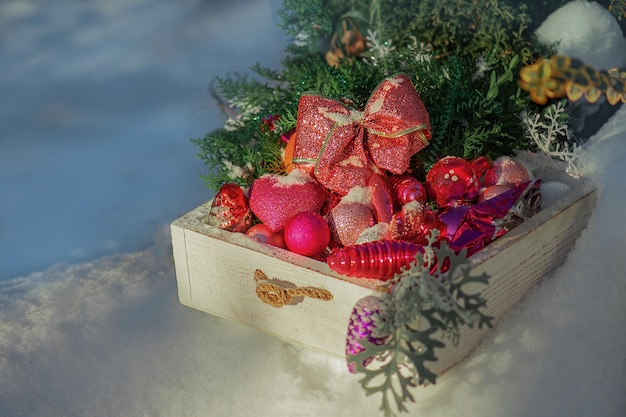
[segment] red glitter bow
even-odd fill
[[[431,129],[429,116],[409,77],[401,74],[384,80],[374,91],[362,112],[350,109],[340,102],[314,94],[302,95],[299,102],[293,163],[300,165],[314,164],[314,176],[325,187],[342,195],[346,195],[353,186],[365,186],[373,163],[377,167],[399,175],[409,168],[411,157],[426,146],[431,136]]]

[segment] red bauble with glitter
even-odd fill
[[[407,173],[399,175],[391,175],[387,181],[395,209],[399,209],[406,204],[412,201],[417,201],[423,204],[427,201],[427,195],[426,188],[417,178]]]
[[[283,235],[283,231],[273,232],[266,225],[261,223],[251,227],[247,230],[246,235],[258,241],[259,242],[269,244],[273,246],[279,247],[284,249],[286,246]]]
[[[433,229],[440,230],[439,238],[443,239],[446,235],[446,225],[438,219],[435,213],[423,204],[417,201],[413,201],[403,206],[403,208],[392,217],[389,229],[390,234],[393,239],[413,242],[423,246],[428,244],[428,237]]]
[[[532,175],[524,164],[508,156],[501,156],[494,161],[492,167],[486,171],[484,179],[484,186],[501,185],[518,186],[531,180],[532,179]]]
[[[251,225],[252,214],[248,204],[248,200],[240,186],[233,183],[227,183],[222,186],[215,196],[210,209],[207,219],[209,224],[224,230],[235,232],[245,232]]]
[[[319,212],[325,200],[326,192],[324,188],[307,174],[299,169],[295,169],[286,176],[271,174],[263,175],[254,181],[250,194],[250,208],[255,215],[274,232],[283,229],[288,221],[296,214],[302,212]]]
[[[435,163],[426,176],[428,192],[433,200],[435,200],[438,206],[443,207],[451,203],[462,201],[471,201],[477,199],[479,188],[479,181],[471,163],[459,157],[452,156],[448,156],[441,159]]]
[[[330,241],[330,230],[324,218],[316,212],[301,212],[292,217],[285,226],[284,233],[284,239],[288,249],[293,252],[302,255],[312,257],[320,255],[328,245]]]

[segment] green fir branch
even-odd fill
[[[292,38],[281,71],[271,70],[255,63],[250,69],[252,76],[236,75],[214,79],[212,91],[228,118],[226,122],[227,133],[216,131],[192,141],[199,149],[198,155],[209,168],[203,179],[211,189],[233,172],[227,167],[219,167],[223,160],[235,164],[252,165],[254,169],[245,180],[237,180],[246,183],[266,172],[276,172],[276,157],[285,146],[280,136],[289,134],[296,127],[298,100],[303,93],[316,93],[338,100],[351,107],[362,110],[374,89],[387,76],[403,72],[411,77],[430,115],[433,137],[428,147],[413,157],[411,171],[419,176],[424,175],[432,165],[443,156],[452,155],[470,159],[483,155],[494,158],[531,147],[518,116],[533,106],[526,94],[522,96],[515,80],[520,69],[528,60],[545,51],[527,31],[532,19],[526,6],[493,0],[461,0],[444,4],[435,0],[286,0],[280,12],[281,25]],[[370,44],[380,45],[379,52],[365,51],[362,56],[332,67],[325,62],[324,53],[333,34],[346,17],[352,18]],[[277,116],[272,132],[263,132],[263,117]],[[540,11],[531,9],[534,16]]]

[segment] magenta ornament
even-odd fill
[[[353,358],[365,349],[361,343],[365,340],[376,345],[383,345],[389,337],[389,335],[381,337],[374,337],[373,333],[376,328],[375,321],[376,317],[380,315],[380,298],[373,296],[368,296],[359,300],[355,305],[352,310],[349,321],[346,340],[346,360],[348,369],[351,373],[355,373],[356,362]],[[363,361],[363,366],[367,366],[373,359],[371,356]]]

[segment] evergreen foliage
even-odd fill
[[[411,77],[431,117],[433,137],[430,146],[413,157],[412,171],[423,175],[435,161],[448,154],[470,159],[482,155],[495,157],[528,147],[518,114],[534,106],[517,86],[516,79],[520,68],[546,51],[529,36],[527,28],[531,21],[526,6],[489,0],[457,0],[451,3],[432,0],[285,0],[279,15],[282,27],[294,40],[288,47],[281,71],[273,71],[256,64],[251,68],[252,76],[233,75],[215,80],[214,91],[230,114],[237,115],[228,119],[224,127],[192,141],[199,148],[198,156],[206,163],[208,172],[203,178],[208,188],[216,191],[224,182],[235,182],[243,186],[250,186],[256,177],[268,172],[282,172],[281,157],[285,143],[280,139],[295,128],[298,100],[303,92],[313,92],[339,100],[357,109],[362,109],[375,87],[387,76],[403,72]],[[340,57],[338,66],[329,66],[323,56],[333,35],[344,35],[346,18],[350,20],[366,38],[369,47],[358,56]]]

